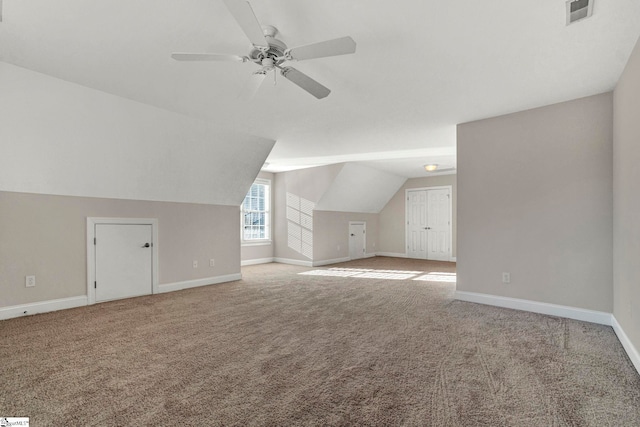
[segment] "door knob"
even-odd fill
[[[150,247],[150,244],[149,243],[145,243],[145,245],[141,247],[146,248]]]

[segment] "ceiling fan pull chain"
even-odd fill
[[[275,69],[273,73],[274,77],[274,86],[278,85],[277,84],[277,73]]]

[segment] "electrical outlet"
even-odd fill
[[[28,287],[35,287],[36,285],[36,276],[32,275],[33,276],[26,276],[25,281],[25,286]]]
[[[199,261],[195,260],[193,262],[193,268],[198,268],[198,262]]]
[[[210,261],[209,263],[210,267],[214,267],[215,265],[215,259],[211,258],[213,259],[208,260]]]
[[[510,279],[510,273],[508,272],[503,272],[502,275],[502,282],[506,284],[509,284],[511,280]]]

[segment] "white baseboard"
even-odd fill
[[[84,306],[88,305],[88,299],[86,295],[85,296],[81,296],[58,299],[33,303],[19,305],[0,308],[0,320],[48,312]]]
[[[613,314],[611,316],[611,325],[618,338],[635,368],[640,375],[640,354],[626,334],[617,320]]]
[[[260,259],[255,259],[245,260],[241,261],[241,266],[245,266],[261,264],[265,264],[274,262],[274,258],[264,258]]]
[[[377,251],[376,256],[382,256],[400,258],[407,258],[407,254],[406,253],[402,253],[384,252],[378,252]]]
[[[455,299],[463,301],[483,304],[513,309],[532,312],[554,316],[563,317],[582,321],[611,326],[611,313],[597,311],[560,305],[506,297],[470,292],[460,291],[456,291],[455,295]]]
[[[371,258],[376,256],[376,253],[369,253],[365,254],[364,258]]]
[[[170,292],[185,289],[216,284],[233,281],[239,280],[243,279],[241,273],[235,273],[237,274],[232,274],[199,279],[163,284],[159,284],[159,293]]]
[[[286,264],[302,266],[309,267],[313,267],[313,265],[312,261],[300,260],[294,259],[280,258],[276,257],[275,259],[274,257],[274,262]]]
[[[339,263],[346,262],[352,260],[348,257],[342,257],[344,258],[340,258],[325,260],[313,261],[312,266],[321,266]]]
[[[400,258],[408,258],[408,256],[406,253],[402,253],[382,252],[377,252],[373,255],[378,256],[382,256]],[[457,262],[457,257],[450,257],[449,260],[445,260],[445,261],[450,262]]]

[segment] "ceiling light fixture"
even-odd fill
[[[428,165],[424,165],[424,169],[428,172],[435,172],[438,167],[438,165],[436,164],[426,164]]]

